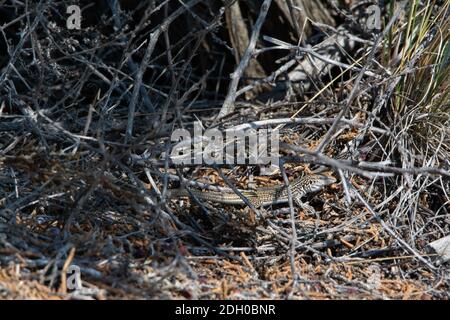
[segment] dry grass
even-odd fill
[[[25,5],[15,1],[0,1],[0,299],[120,299],[143,298],[230,299],[448,299],[450,283],[448,264],[440,264],[427,245],[449,234],[450,224],[449,53],[449,1],[412,1],[402,11],[389,0],[382,9],[382,33],[367,30],[365,11],[368,5],[320,2],[325,9],[307,10],[316,26],[283,1],[264,1],[270,5],[266,15],[259,2],[184,1],[184,7],[177,1],[110,1],[83,10],[82,30],[65,29],[65,1],[38,1]],[[169,137],[176,127],[190,130],[198,118],[206,128],[216,126],[221,129],[251,123],[265,128],[268,121],[277,119],[281,131],[283,169],[290,179],[323,167],[340,180],[319,194],[306,197],[304,208],[268,208],[270,218],[260,219],[251,209],[167,198],[166,190],[178,184],[200,182],[225,186],[222,175],[241,189],[248,187],[251,174],[258,185],[284,184],[283,170],[270,177],[260,176],[258,166],[175,166],[164,157],[173,145]],[[70,290],[64,282],[69,265],[80,266],[83,285],[81,290]],[[291,22],[296,15],[305,25]]]

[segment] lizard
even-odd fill
[[[276,204],[289,203],[287,186],[283,184],[270,187],[265,187],[254,190],[238,190],[257,208]],[[301,199],[304,195],[322,190],[326,186],[335,183],[336,179],[330,176],[318,174],[313,174],[309,175],[305,175],[295,180],[289,184],[291,189],[292,198],[297,205],[301,206]],[[189,189],[193,195],[202,200],[226,204],[233,205],[246,205],[241,197],[234,192],[204,191],[196,189]],[[169,193],[170,198],[190,197],[189,191],[183,188],[171,189]]]

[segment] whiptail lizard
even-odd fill
[[[253,190],[239,190],[256,208],[276,204],[286,203],[289,201],[287,188],[284,184],[271,187],[266,187]],[[301,198],[306,194],[319,191],[326,186],[336,182],[335,178],[328,176],[315,174],[313,175],[307,175],[299,178],[290,183],[290,186],[292,197],[296,204],[301,205]],[[196,197],[202,200],[234,205],[245,205],[245,202],[236,193],[230,192],[208,191],[203,191],[196,189],[190,189],[190,192]],[[170,190],[169,198],[177,198],[190,196],[188,191],[183,188]]]

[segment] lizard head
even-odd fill
[[[336,182],[336,180],[334,177],[323,175],[312,175],[314,176],[310,176],[309,183],[309,192],[315,192],[320,191],[324,187],[328,185],[332,184]]]

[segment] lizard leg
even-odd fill
[[[317,214],[313,207],[308,204],[310,203],[301,201],[301,196],[297,196],[292,200],[294,200],[298,207],[310,214],[316,215],[317,217]]]
[[[316,215],[317,217],[317,213],[315,209],[310,205],[309,204],[308,202],[301,202],[301,204],[299,205],[301,209],[305,211],[306,212],[311,215]]]
[[[303,206],[303,202],[301,200],[301,196],[296,196],[293,198],[294,202],[298,205],[297,206],[301,208]]]
[[[263,217],[268,217],[269,215],[269,213],[263,205],[263,202],[257,198],[255,198],[251,197],[253,198],[248,198],[250,202],[259,212],[262,216]],[[250,209],[249,207],[248,209]]]
[[[249,198],[250,203],[257,209],[260,209],[262,207],[262,203],[259,199],[255,198]]]

